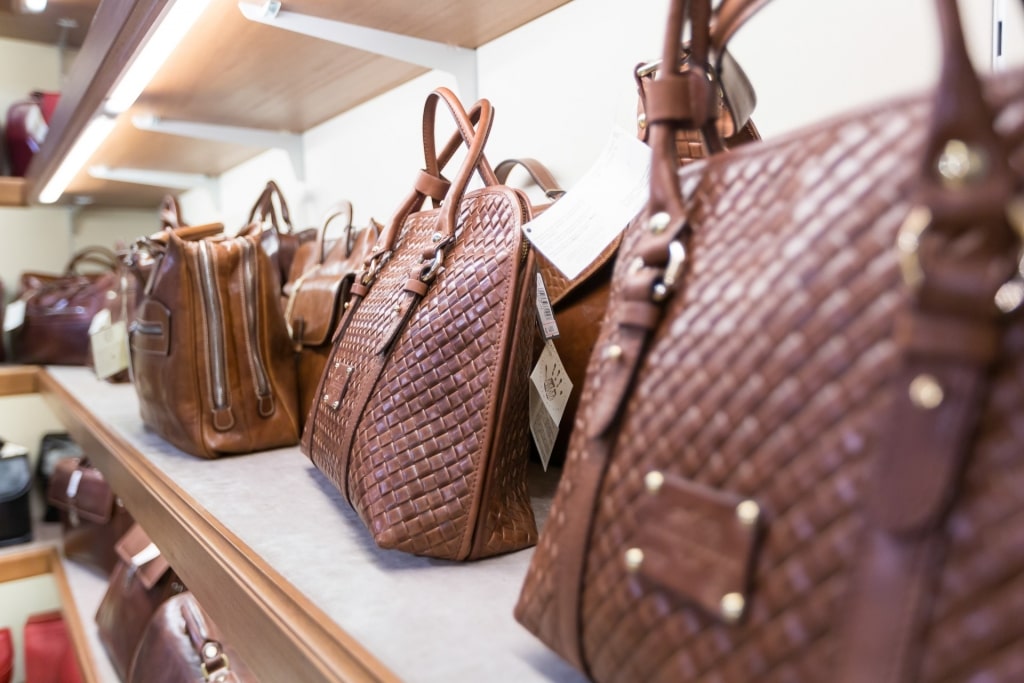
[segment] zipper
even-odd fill
[[[135,333],[137,332],[144,335],[159,335],[163,333],[163,326],[159,323],[147,322],[136,320],[131,322],[129,329],[129,333]]]
[[[214,427],[219,431],[225,431],[233,427],[234,421],[230,406],[226,378],[223,319],[216,286],[215,269],[215,258],[207,241],[200,241],[198,255],[200,277],[200,286],[207,325],[208,353],[210,373],[211,396],[213,405]]]
[[[263,417],[269,417],[274,411],[273,397],[267,372],[263,362],[257,296],[259,285],[257,277],[256,248],[250,240],[242,239],[242,248],[243,266],[242,270],[244,306],[247,329],[247,348],[255,386],[259,414]]]

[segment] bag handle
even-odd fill
[[[107,248],[99,246],[88,246],[74,253],[65,268],[65,275],[73,275],[77,274],[77,267],[83,264],[91,264],[100,266],[107,270],[113,272],[118,269],[120,261],[117,255],[111,250]]]
[[[501,161],[494,169],[495,176],[499,184],[506,184],[509,175],[514,168],[519,167],[524,168],[535,184],[544,192],[546,197],[552,200],[558,200],[565,192],[545,165],[534,158],[523,157],[521,158],[511,158]]]
[[[322,222],[321,227],[317,234],[315,252],[317,256],[317,263],[321,265],[326,257],[326,235],[329,225],[338,218],[344,218],[343,237],[345,245],[345,257],[350,256],[354,246],[355,238],[353,227],[353,205],[348,200],[342,200],[330,207]]]
[[[222,644],[211,635],[205,616],[192,595],[188,593],[186,598],[181,601],[181,615],[185,623],[185,631],[193,648],[201,663],[201,671],[204,681],[219,681],[228,680],[224,677],[231,675],[230,662]]]
[[[384,260],[393,248],[405,220],[411,213],[418,210],[428,196],[438,201],[443,200],[439,232],[432,263],[424,267],[423,282],[431,280],[443,260],[443,252],[454,240],[458,208],[472,175],[478,171],[486,185],[498,184],[493,172],[482,153],[493,122],[493,110],[489,101],[485,99],[479,100],[468,114],[451,90],[442,87],[430,92],[424,106],[424,148],[428,168],[418,174],[413,191],[400,207],[391,221],[381,234],[368,255],[359,280],[366,288],[371,284]],[[457,129],[439,155],[435,154],[434,126],[438,101],[444,101],[456,123]],[[469,148],[453,182],[448,184],[439,173],[463,143]]]
[[[180,205],[176,197],[172,195],[168,194],[163,197],[159,210],[162,229],[174,229],[185,225],[182,217]]]
[[[253,206],[247,222],[251,224],[256,220],[261,224],[265,221],[269,221],[278,234],[290,234],[294,231],[287,203],[279,187],[274,180],[268,180],[263,190]],[[275,207],[275,197],[277,202]]]

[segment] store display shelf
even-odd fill
[[[584,680],[514,621],[512,612],[532,550],[462,565],[377,549],[359,520],[325,477],[295,447],[205,461],[183,453],[143,428],[133,387],[99,382],[88,368],[51,367],[38,374],[38,389],[95,463],[240,653],[263,680],[332,681],[579,681]],[[557,476],[550,472],[533,482],[540,492],[534,501],[542,518]]]
[[[26,183],[23,177],[5,177],[0,177],[0,207],[26,206]]]

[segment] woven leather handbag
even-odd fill
[[[131,670],[125,681],[131,683],[242,683],[257,681],[255,677],[225,640],[221,633],[190,592],[183,592],[164,601],[154,614],[144,632],[132,662]]]
[[[317,394],[319,382],[332,347],[333,335],[341,318],[343,306],[355,277],[379,235],[379,226],[373,220],[366,228],[356,229],[352,224],[352,205],[346,200],[328,210],[314,241],[300,245],[293,261],[289,280],[285,287],[285,317],[289,333],[298,354],[299,417],[304,420]],[[341,237],[331,240],[326,237],[331,224],[339,222],[343,225]]]
[[[670,9],[665,60],[674,59],[684,22],[695,30],[690,58],[680,71],[662,71],[650,88],[647,112],[654,152],[649,205],[627,231],[616,266],[607,316],[593,356],[563,477],[516,606],[517,619],[595,681],[829,681],[874,683],[1020,680],[1024,630],[1015,608],[1024,598],[1024,498],[1017,483],[1024,472],[1024,341],[1023,202],[1024,80],[1019,72],[980,83],[965,52],[955,0],[935,0],[941,30],[942,72],[935,93],[892,101],[678,169],[674,133],[681,127],[714,136],[713,97],[706,85],[708,0],[673,1]],[[732,32],[765,2],[733,2]]]
[[[115,546],[118,562],[111,575],[107,590],[100,603],[95,618],[99,638],[121,680],[127,680],[133,658],[149,622],[160,605],[169,598],[184,591],[184,586],[159,550],[139,524],[134,524]]]
[[[376,243],[352,289],[348,307],[303,434],[303,450],[345,496],[381,547],[452,560],[474,559],[525,548],[536,541],[536,526],[527,490],[529,365],[536,327],[534,257],[520,229],[531,213],[524,194],[499,184],[482,153],[492,124],[491,103],[481,99],[468,115],[451,91],[441,88],[428,95],[424,111],[426,169],[419,174],[414,189]],[[443,100],[460,130],[437,155],[434,137],[436,107]],[[469,150],[450,185],[440,171],[463,142]],[[479,172],[486,186],[466,192],[472,174]],[[427,196],[441,203],[439,209],[421,210]]]
[[[89,361],[89,329],[93,316],[116,295],[118,258],[111,250],[101,247],[89,247],[75,253],[61,274],[26,272],[21,275],[17,298],[25,304],[24,320],[21,325],[12,330],[10,338],[12,360],[21,363],[36,364],[87,365]]]
[[[261,226],[252,224],[238,235],[197,238],[167,231],[167,244],[147,284],[129,332],[133,377],[144,424],[187,454],[208,458],[294,445],[299,437],[295,361],[282,313],[278,276],[261,245]]]
[[[57,461],[50,477],[46,496],[47,502],[59,511],[61,524],[63,552],[69,559],[92,566],[105,574],[110,574],[119,560],[114,546],[135,522],[121,500],[113,491],[101,472],[89,463],[88,458],[68,457]]]
[[[297,231],[292,224],[289,208],[283,194],[275,181],[269,180],[250,211],[248,224],[257,224],[262,227],[261,238],[262,244],[277,272],[279,285],[283,288],[288,279],[293,261],[300,246],[305,243],[314,241],[318,232],[314,227]]]

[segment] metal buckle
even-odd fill
[[[654,285],[652,291],[652,300],[656,302],[663,302],[674,288],[681,275],[687,259],[686,247],[679,240],[674,240],[669,245],[669,258],[665,268],[662,280]]]
[[[422,282],[427,283],[431,281],[441,269],[443,262],[443,245],[436,247],[432,262],[424,270],[421,274],[420,278]]]
[[[205,662],[201,664],[201,671],[204,681],[209,682],[215,682],[224,680],[230,672],[230,663],[226,654],[222,652],[216,660],[221,664],[212,669],[210,669]]]

